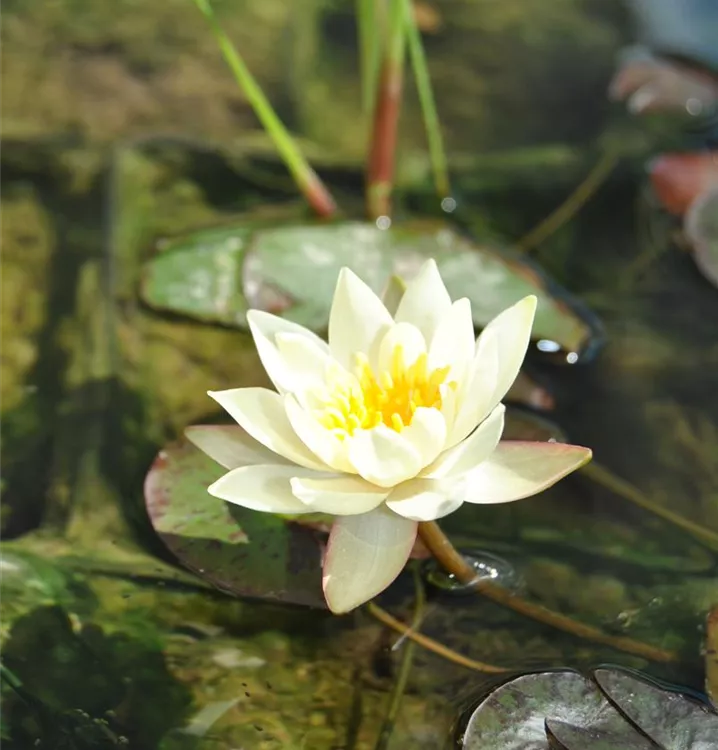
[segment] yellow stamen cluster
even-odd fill
[[[411,423],[416,409],[420,407],[442,408],[441,386],[449,373],[448,366],[427,371],[427,354],[422,354],[410,365],[406,367],[403,348],[399,345],[393,350],[389,369],[376,375],[364,354],[356,354],[355,378],[338,378],[329,372],[327,380],[328,395],[320,416],[320,422],[342,439],[360,429],[370,429],[382,423],[398,432]]]

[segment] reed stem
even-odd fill
[[[303,156],[291,135],[279,118],[240,55],[220,25],[208,0],[194,0],[195,5],[205,17],[215,37],[223,56],[240,87],[246,95],[258,118],[273,142],[300,191],[316,214],[322,217],[331,217],[336,211],[336,204],[328,189]]]
[[[398,125],[403,87],[403,73],[405,52],[406,26],[404,0],[390,0],[387,41],[374,114],[367,173],[367,213],[371,219],[390,215],[395,163]]]

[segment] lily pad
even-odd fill
[[[159,453],[145,480],[145,500],[151,522],[162,540],[182,564],[220,589],[230,594],[325,608],[320,572],[321,552],[316,534],[311,530],[270,514],[255,512],[217,499],[207,494],[207,487],[225,471],[210,458],[185,440],[170,445]]]
[[[568,750],[684,750],[707,750],[714,747],[718,732],[718,715],[707,706],[678,692],[665,689],[633,672],[619,669],[598,669],[590,678],[571,670],[558,670],[521,675],[501,684],[486,696],[470,716],[460,745],[466,750],[548,750],[553,747]]]
[[[157,309],[190,316],[208,322],[245,328],[244,314],[247,308],[266,309],[317,331],[325,330],[339,268],[349,265],[379,294],[393,274],[408,281],[427,257],[435,258],[452,297],[471,299],[475,325],[481,329],[499,312],[528,294],[537,294],[539,301],[534,329],[537,348],[544,353],[561,353],[561,359],[570,362],[591,354],[600,342],[603,330],[597,320],[566,292],[551,282],[536,265],[523,258],[491,246],[479,245],[446,224],[433,221],[411,221],[383,231],[373,224],[360,222],[296,224],[272,227],[242,224],[200,231],[176,241],[146,265],[141,293],[144,302]]]
[[[718,287],[718,181],[714,186],[699,196],[693,203],[687,211],[684,222],[685,233],[692,247],[695,261],[700,271],[714,286]]]

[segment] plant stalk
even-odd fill
[[[624,636],[611,636],[598,629],[580,622],[542,606],[527,601],[485,579],[478,578],[475,570],[458,551],[436,523],[432,521],[419,523],[419,533],[423,542],[446,571],[454,575],[461,583],[473,586],[475,590],[495,602],[525,616],[578,637],[598,643],[657,662],[676,662],[679,656],[673,652],[646,644]]]
[[[374,115],[367,174],[367,211],[370,218],[375,219],[381,216],[389,216],[391,212],[391,194],[393,185],[397,136],[403,86],[403,73],[405,52],[406,26],[404,0],[390,0],[387,44],[382,68]]]
[[[404,13],[407,30],[407,39],[410,63],[413,70],[424,121],[436,191],[439,198],[444,198],[450,195],[450,188],[447,161],[436,104],[434,97],[421,37],[421,33],[416,22],[412,4],[412,0],[404,0]]]
[[[281,121],[229,38],[219,24],[208,0],[194,0],[195,4],[205,17],[215,37],[223,55],[237,82],[249,101],[262,125],[273,141],[282,159],[289,170],[298,188],[316,214],[325,218],[332,216],[336,211],[336,203],[327,188],[303,156],[291,135]]]

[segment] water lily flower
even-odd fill
[[[250,310],[247,320],[262,362],[277,391],[254,386],[209,393],[240,425],[231,432],[193,426],[186,431],[190,440],[230,471],[209,487],[210,495],[258,511],[286,514],[327,513],[335,517],[323,562],[323,589],[328,606],[335,614],[350,611],[384,590],[401,572],[414,546],[419,522],[437,520],[465,504],[509,503],[542,491],[590,459],[589,449],[560,443],[501,442],[505,408],[500,402],[516,378],[526,353],[537,301],[531,295],[498,315],[475,339],[469,299],[451,300],[434,261],[429,260],[402,293],[381,299],[347,267],[340,272],[331,309],[327,342],[302,326],[262,311]]]

